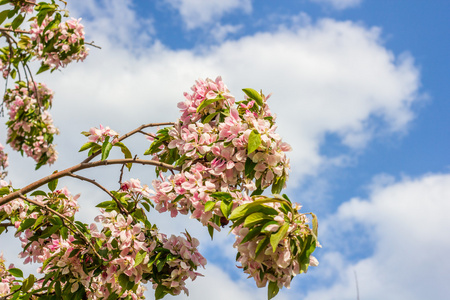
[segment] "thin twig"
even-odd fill
[[[90,42],[86,42],[83,44],[89,45],[96,48],[101,49],[103,49],[101,47],[94,44],[94,41]]]
[[[66,227],[75,234],[78,234],[88,245],[92,249],[94,253],[98,258],[102,260],[101,256],[99,255],[93,245],[71,220],[62,214],[52,209],[46,205],[40,203],[34,200],[28,198],[22,195],[19,195],[21,199],[28,202],[40,207],[56,215],[62,219],[63,225],[65,220],[69,224],[74,228],[69,228],[71,227],[67,226]]]
[[[180,171],[181,169],[172,165],[157,161],[152,160],[132,159],[113,159],[109,160],[97,161],[89,163],[81,163],[64,170],[54,173],[34,182],[23,188],[10,194],[6,195],[0,199],[0,206],[1,206],[15,199],[20,197],[20,195],[25,194],[36,189],[41,186],[46,184],[53,180],[63,177],[68,176],[72,173],[85,169],[94,168],[94,167],[110,165],[119,164],[126,164],[131,163],[135,164],[150,165],[157,166],[172,170],[176,170]]]
[[[0,223],[0,227],[4,227],[8,228],[9,227],[13,227],[14,225],[14,224],[10,222],[11,223]]]
[[[125,164],[123,165],[122,166],[120,170],[119,183],[120,188],[122,185],[123,176],[124,172]]]
[[[150,127],[164,126],[168,126],[176,124],[172,122],[165,122],[163,123],[151,123],[142,125],[139,127],[125,134],[118,138],[118,141],[121,141],[127,138],[136,133],[140,132],[142,129]],[[82,163],[86,163],[90,161],[95,157],[101,153],[101,150],[98,151],[94,153],[83,161]]]
[[[69,173],[68,176],[81,180],[89,182],[93,184],[108,194],[117,204],[122,213],[128,215],[128,211],[127,210],[117,198],[107,189],[94,180],[89,178],[71,173]]]

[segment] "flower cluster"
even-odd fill
[[[102,143],[105,142],[106,138],[109,137],[113,139],[112,144],[116,142],[119,135],[118,133],[113,130],[111,130],[108,126],[104,127],[100,124],[100,128],[92,127],[86,135],[88,138],[89,142],[97,143],[100,142]]]
[[[317,265],[317,260],[311,255],[317,244],[317,226],[309,227],[306,215],[298,212],[299,207],[291,203],[287,196],[279,196],[288,178],[289,170],[289,160],[285,154],[292,149],[276,132],[275,116],[271,112],[267,104],[268,96],[251,89],[244,89],[246,96],[242,101],[236,102],[219,76],[215,81],[209,79],[197,81],[192,88],[193,94],[185,94],[186,100],[178,104],[182,114],[180,120],[172,127],[159,130],[146,154],[154,154],[153,159],[181,167],[181,172],[164,177],[162,173],[166,170],[162,167],[157,170],[161,178],[152,182],[156,194],[150,198],[155,202],[155,209],[161,212],[170,211],[172,218],[179,213],[189,214],[209,228],[210,234],[232,221],[232,231],[236,236],[237,260],[244,272],[254,278],[259,288],[269,284],[269,294],[273,297],[281,287],[289,287],[293,276],[307,271],[308,267]],[[275,198],[260,196],[270,186]],[[313,223],[318,223],[313,215]]]
[[[0,146],[0,179],[3,179],[7,174],[7,172],[5,171],[8,166],[8,154],[4,152],[4,147],[1,143]]]
[[[36,18],[31,25],[31,33],[30,42],[27,47],[34,50],[37,59],[42,60],[43,64],[52,70],[56,70],[60,67],[64,67],[73,61],[83,61],[88,55],[89,49],[84,46],[84,26],[80,23],[81,19],[71,19],[64,22],[60,22],[60,18],[56,19],[47,15],[41,24]]]
[[[186,233],[182,236],[167,236],[159,232],[157,228],[149,223],[142,210],[141,201],[147,201],[152,191],[135,178],[122,183],[120,190],[112,193],[123,201],[123,205],[134,213],[120,214],[117,209],[111,209],[111,201],[102,204],[101,213],[95,220],[101,223],[101,231],[95,223],[88,225],[78,222],[74,223],[75,214],[78,210],[78,195],[74,196],[65,188],[48,192],[37,191],[31,201],[36,204],[30,204],[22,199],[14,200],[0,207],[0,219],[10,221],[17,230],[16,236],[21,240],[23,250],[19,256],[27,263],[37,263],[44,264],[37,270],[47,278],[60,282],[52,288],[66,290],[78,298],[97,299],[106,299],[113,294],[122,299],[144,299],[145,283],[150,282],[155,289],[159,299],[166,294],[178,295],[182,291],[188,293],[185,282],[189,279],[194,280],[200,275],[196,271],[199,266],[204,267],[207,261],[198,251],[199,241]],[[49,281],[37,280],[32,289],[51,289]],[[10,277],[5,277],[9,283],[0,286],[0,292],[10,290]],[[49,209],[58,212],[58,216],[49,214]],[[9,188],[8,184],[2,181],[1,186]]]
[[[29,0],[25,1],[21,0],[11,0],[10,4],[17,7],[18,6],[20,7],[20,11],[23,13],[27,13],[28,14],[32,13],[36,2],[36,0]]]
[[[37,169],[45,163],[52,164],[57,158],[57,153],[53,144],[54,135],[59,133],[58,129],[53,125],[53,120],[48,111],[52,103],[53,93],[45,84],[33,82],[26,83],[19,81],[14,89],[8,89],[4,97],[4,101],[9,112],[9,121],[6,123],[8,127],[8,142],[12,148],[33,158],[37,163]]]
[[[192,87],[193,94],[185,94],[186,101],[177,104],[183,115],[173,128],[160,130],[147,153],[154,154],[154,159],[169,163],[174,163],[182,167],[182,173],[170,176],[164,180],[154,180],[153,185],[157,194],[153,197],[159,211],[171,211],[172,217],[179,213],[193,212],[192,217],[199,219],[205,225],[216,227],[221,224],[213,219],[213,211],[204,208],[208,202],[217,202],[212,193],[237,191],[259,193],[273,184],[272,191],[278,194],[288,177],[289,165],[285,152],[290,150],[290,146],[282,141],[280,136],[276,133],[275,116],[271,114],[266,102],[267,98],[259,94],[259,105],[249,97],[237,104],[219,76],[215,81],[208,79],[206,81],[200,80]]]
[[[284,286],[289,288],[292,278],[296,275],[307,271],[308,266],[318,266],[318,261],[310,254],[316,246],[316,242],[313,238],[314,234],[307,224],[308,220],[304,214],[298,213],[299,206],[295,205],[292,210],[286,202],[265,202],[268,198],[262,197],[252,202],[248,202],[247,206],[253,206],[252,213],[242,216],[244,222],[233,228],[232,232],[237,236],[234,246],[238,251],[237,259],[246,274],[254,278],[258,287],[265,287],[268,281],[276,283],[278,288]],[[258,202],[265,203],[260,205],[254,205]],[[262,211],[266,211],[263,216]]]
[[[18,283],[13,283],[16,279],[15,277],[10,274],[6,268],[5,263],[5,261],[3,257],[3,253],[1,253],[0,256],[0,297],[8,295],[11,291],[11,287]],[[13,264],[9,265],[9,269],[14,268]]]

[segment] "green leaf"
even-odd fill
[[[279,290],[279,288],[276,282],[270,281],[269,280],[268,289],[268,300],[272,299],[273,298],[278,294]]]
[[[93,147],[97,145],[96,143],[92,142],[88,142],[86,143],[82,146],[78,152],[82,152]]]
[[[211,238],[211,240],[213,240],[214,228],[213,226],[212,228],[212,226],[208,224],[208,232]]]
[[[26,293],[34,284],[36,279],[34,275],[32,274],[30,274],[28,278],[23,281],[22,287],[22,291]]]
[[[54,226],[47,227],[39,237],[39,238],[44,239],[48,238],[49,237],[56,232],[61,228],[61,226],[53,225]]]
[[[17,231],[19,232],[29,228],[33,225],[34,225],[36,221],[37,220],[33,218],[30,218],[26,219],[22,222],[21,223]]]
[[[266,248],[270,241],[269,237],[267,236],[260,241],[259,242],[256,247],[255,252],[255,260],[259,256],[261,252],[263,252]]]
[[[5,186],[7,187],[4,187],[0,188],[0,196],[2,196],[6,195],[10,193],[10,191],[9,187]]]
[[[262,107],[263,105],[263,100],[260,94],[255,90],[250,88],[246,88],[242,90],[244,91],[244,92],[250,99],[255,100],[255,101],[258,105]]]
[[[271,235],[270,240],[270,242],[272,246],[273,252],[275,252],[277,247],[278,247],[279,242],[287,236],[287,232],[289,228],[289,223],[286,223],[282,225],[277,232],[277,233]]]
[[[16,69],[13,69],[10,74],[11,78],[15,79],[16,77],[17,72]]]
[[[30,194],[32,196],[47,196],[47,193],[43,192],[45,191],[37,190]]]
[[[245,221],[244,224],[245,227],[251,227],[265,220],[270,219],[270,217],[265,214],[261,212],[255,212],[248,216]]]
[[[105,141],[102,146],[102,155],[101,159],[102,161],[107,159],[111,150],[113,146],[109,141],[109,137],[108,136],[105,140]]]
[[[134,267],[135,267],[142,263],[147,255],[147,252],[143,250],[140,250],[136,255]]]
[[[254,169],[257,164],[258,163],[254,163],[248,156],[247,159],[245,163],[245,168],[244,172],[246,177],[248,178],[253,177],[252,174],[253,172],[254,174]]]
[[[14,30],[18,28],[21,25],[25,18],[24,15],[20,14],[13,20],[12,25],[11,25]]]
[[[317,238],[318,234],[318,222],[317,217],[314,213],[310,213],[312,217],[313,232],[316,238]]]
[[[52,192],[55,191],[56,188],[58,183],[58,179],[54,179],[56,180],[53,180],[48,183],[48,187]]]
[[[285,180],[286,180],[284,175],[283,177],[280,177],[276,178],[275,182],[272,186],[271,192],[273,193],[271,194],[279,194],[282,190],[284,186]],[[290,202],[289,199],[288,201]]]
[[[115,146],[120,147],[121,151],[124,155],[124,158],[128,159],[132,158],[132,155],[129,149],[121,142],[117,142],[112,146]],[[132,165],[133,164],[129,163],[127,165],[128,170],[130,170]]]
[[[207,212],[211,210],[215,207],[215,202],[213,201],[207,201],[205,204],[205,212]]]
[[[6,20],[8,16],[9,10],[5,10],[1,12],[0,13],[0,24],[1,24]]]
[[[248,154],[249,154],[257,150],[261,143],[261,137],[258,131],[254,130],[250,133],[248,141],[248,148],[247,146]]]
[[[252,239],[256,236],[260,234],[262,226],[257,226],[250,230],[249,231],[248,233],[241,242],[241,244],[251,240]]]
[[[198,113],[206,107],[211,104],[220,100],[224,99],[223,96],[219,95],[216,98],[212,99],[206,99],[199,105],[197,109],[197,113]]]
[[[222,201],[226,201],[228,202],[232,200],[233,198],[229,193],[225,192],[214,192],[216,193],[212,193],[211,196],[218,200]]]
[[[12,268],[7,271],[12,275],[12,276],[17,277],[23,278],[23,274],[22,270],[21,270],[17,268]]]
[[[166,289],[165,288],[162,284],[159,284],[155,290],[155,300],[158,300],[163,298],[167,293]]]
[[[215,112],[215,113],[210,114],[207,116],[205,118],[202,122],[204,124],[208,123],[215,117],[216,117],[219,112]]]
[[[42,63],[40,68],[39,69],[36,74],[39,74],[44,72],[50,69],[50,66],[43,63]]]

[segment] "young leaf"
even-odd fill
[[[121,142],[117,142],[112,146],[117,146],[121,148],[121,152],[124,154],[124,158],[129,159],[127,158],[132,158],[132,155],[129,149]],[[130,170],[132,166],[132,163],[128,163],[127,166],[128,170]]]
[[[248,141],[248,148],[247,146],[248,154],[249,154],[257,150],[261,143],[261,137],[258,131],[254,130],[250,133]]]
[[[25,15],[19,14],[13,21],[11,25],[14,30],[18,28],[22,23],[23,22],[25,17],[23,16]]]
[[[207,212],[211,210],[215,207],[215,202],[213,201],[207,201],[205,204],[205,212]]]
[[[256,236],[261,232],[261,226],[257,226],[250,230],[248,233],[241,242],[241,244],[251,240],[252,239]]]
[[[228,202],[232,200],[233,199],[231,195],[229,193],[225,192],[214,192],[216,193],[212,193],[211,196],[218,200],[222,201],[226,201]]]
[[[210,122],[214,117],[216,117],[219,112],[215,112],[216,113],[209,114],[207,117],[206,115],[205,119],[201,122],[205,124]]]
[[[273,298],[278,294],[279,290],[279,288],[276,282],[270,281],[269,280],[268,291],[268,300],[272,299]]]
[[[258,257],[262,251],[263,252],[265,250],[270,241],[269,237],[267,236],[259,242],[255,250],[255,258],[259,258]]]
[[[25,292],[26,292],[33,286],[36,279],[34,275],[32,274],[30,274],[28,278],[23,281],[22,287],[22,291]]]
[[[1,12],[0,13],[0,24],[1,24],[5,21],[8,16],[9,10],[5,10]]]
[[[58,183],[58,179],[54,179],[56,180],[53,180],[48,183],[48,187],[52,192],[55,191],[56,188]]]
[[[209,105],[217,101],[224,99],[223,96],[219,95],[216,98],[212,99],[206,99],[199,105],[197,109],[197,113],[199,112]]]
[[[247,217],[244,223],[244,226],[247,227],[251,227],[267,219],[270,219],[270,217],[265,214],[261,212],[255,212]]]
[[[113,146],[110,142],[106,139],[102,146],[102,155],[101,159],[102,161],[107,159],[111,150]]]
[[[86,143],[80,148],[79,152],[81,152],[91,148],[97,145],[96,143],[92,142],[88,142]]]
[[[22,270],[16,268],[12,268],[7,271],[12,275],[12,276],[17,277],[23,278],[23,274]]]
[[[134,267],[135,265],[135,267],[142,263],[147,255],[147,252],[146,252],[142,250],[140,250],[136,255]]]
[[[250,88],[246,88],[242,90],[244,91],[244,92],[250,99],[255,100],[255,101],[258,105],[262,107],[263,105],[263,100],[260,94],[255,90]]]
[[[39,74],[44,72],[50,69],[50,66],[43,63],[42,63],[40,68],[39,69],[36,74]]]
[[[270,240],[271,245],[273,250],[273,252],[275,252],[277,247],[278,247],[279,242],[286,237],[288,229],[289,229],[289,223],[284,223],[278,231],[277,233],[271,235]]]

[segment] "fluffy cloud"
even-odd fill
[[[385,185],[375,184],[368,199],[355,198],[342,204],[335,214],[322,223],[322,237],[327,253],[321,260],[321,265],[315,273],[315,280],[319,282],[333,278],[334,284],[309,293],[305,299],[356,299],[355,271],[357,276],[361,299],[445,299],[450,292],[448,281],[450,262],[448,255],[450,248],[450,240],[446,237],[450,231],[450,220],[446,214],[450,209],[450,174],[442,175],[429,175],[416,179],[405,178],[399,182]],[[355,253],[355,249],[360,249],[366,245],[365,258]]]
[[[188,29],[193,29],[209,23],[214,23],[226,13],[233,11],[240,10],[246,13],[250,13],[252,9],[251,0],[230,0],[226,1],[216,0],[164,0],[178,11]]]
[[[357,6],[358,5],[363,1],[361,0],[310,0],[310,1],[324,4],[329,5],[335,8],[336,9],[340,10],[348,8]]]

